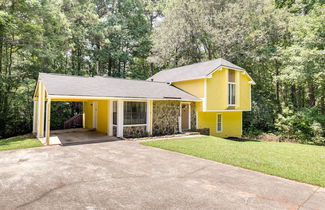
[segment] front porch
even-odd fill
[[[119,138],[111,136],[107,136],[106,134],[98,132],[94,129],[76,128],[77,129],[72,129],[58,130],[52,131],[49,140],[48,144],[51,145],[60,145],[64,146],[82,144],[92,143],[96,143],[119,140]],[[46,137],[42,137],[38,139],[44,144],[47,144],[46,139]]]

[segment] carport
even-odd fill
[[[40,77],[35,90],[34,97],[33,132],[42,143],[48,145],[63,145],[85,143],[105,141],[115,140],[118,138],[109,135],[108,129],[109,109],[109,100],[105,98],[84,96],[66,95],[53,95],[50,91],[52,88],[48,81],[45,85],[45,80]],[[82,128],[58,130],[51,131],[51,104],[54,102],[82,102],[83,106],[83,117]]]

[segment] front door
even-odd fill
[[[189,108],[189,104],[182,104],[181,107],[181,119],[182,131],[185,131],[190,129],[189,125],[190,121],[189,117],[190,115]]]

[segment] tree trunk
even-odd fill
[[[3,52],[2,54],[3,50],[3,27],[0,27],[0,75],[2,72],[2,64]]]
[[[309,105],[312,107],[314,107],[316,103],[315,88],[314,83],[313,85],[313,81],[309,81],[308,87],[309,95]]]
[[[77,50],[77,57],[78,55],[77,60],[77,75],[81,75],[81,55],[82,57],[81,52],[80,46]]]
[[[276,103],[278,110],[279,113],[282,113],[282,110],[280,98],[280,83],[278,78],[279,74],[279,68],[276,68],[276,80],[275,84],[276,82],[275,86],[276,90],[275,89],[276,93]]]
[[[325,88],[322,84],[321,89],[321,100],[320,98],[321,102],[320,100],[321,112],[323,114],[325,114]]]
[[[108,62],[108,73],[107,71],[108,76],[112,76],[112,61],[111,57],[109,57]]]
[[[291,87],[291,101],[294,108],[296,111],[297,105],[297,101],[296,94],[297,96],[296,92],[296,88],[295,84],[292,84]]]
[[[154,75],[154,64],[152,63],[150,63],[150,77]]]

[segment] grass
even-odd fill
[[[202,158],[236,166],[262,172],[273,175],[289,179],[325,187],[325,147],[321,146],[305,145],[301,144],[273,142],[249,141],[239,142],[210,136],[208,137],[199,137],[176,139],[160,140],[156,141],[142,142],[141,144],[195,156]]]
[[[43,146],[41,142],[35,138],[29,135],[24,135],[26,136],[18,136],[0,140],[0,151],[7,150],[21,149],[34,147],[38,147]]]

